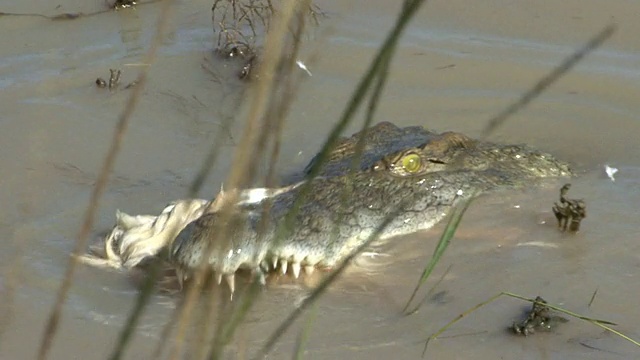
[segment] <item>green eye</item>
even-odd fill
[[[406,171],[410,173],[414,173],[418,171],[421,167],[421,159],[419,155],[414,153],[412,153],[403,157],[401,161],[403,167]]]

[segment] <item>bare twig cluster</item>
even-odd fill
[[[215,0],[212,7],[212,19],[214,26],[214,32],[217,33],[217,49],[220,54],[227,57],[241,57],[248,58],[254,56],[259,35],[264,34],[269,30],[272,21],[272,17],[276,10],[271,0],[248,0],[244,1],[232,0]]]

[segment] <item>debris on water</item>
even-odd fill
[[[530,311],[526,313],[526,318],[519,322],[514,322],[511,327],[511,328],[516,335],[528,336],[533,334],[537,331],[549,331],[556,327],[558,324],[568,322],[568,319],[555,315],[553,315],[551,309],[546,305],[547,303],[542,297],[537,296]]]
[[[110,69],[110,76],[108,86],[109,90],[113,90],[114,89],[119,85],[121,74],[121,70],[117,69]]]
[[[526,246],[544,248],[559,248],[558,244],[548,242],[540,241],[530,241],[528,242],[522,242],[515,245],[518,247],[522,247]]]
[[[312,74],[308,68],[306,66],[301,60],[297,60],[296,62],[297,66],[303,70],[310,76],[312,76]]]
[[[107,87],[107,83],[106,82],[103,78],[99,77],[98,77],[95,82],[97,87],[99,88],[103,88]]]
[[[230,42],[223,45],[219,47],[215,50],[216,54],[223,58],[227,59],[238,58],[246,59],[255,56],[255,52],[252,47],[252,46],[247,43],[243,42],[236,42],[238,41],[232,43]]]
[[[586,216],[586,205],[583,199],[569,199],[565,197],[570,188],[571,184],[565,184],[560,191],[560,203],[555,202],[552,209],[558,221],[558,226],[562,231],[566,231],[568,227],[570,232],[575,232],[579,231],[580,223]]]
[[[611,181],[615,182],[615,180],[614,176],[618,171],[618,169],[613,167],[608,166],[610,165],[605,164],[605,171],[607,175],[611,180]]]
[[[257,67],[258,59],[258,55],[255,46],[243,41],[233,40],[227,40],[228,42],[224,43],[217,48],[214,53],[221,58],[226,60],[241,61],[242,67],[237,77],[242,80],[249,80],[257,77],[255,69]]]
[[[110,7],[116,10],[130,8],[133,8],[136,4],[137,6],[137,1],[133,0],[116,0]]]
[[[98,77],[95,82],[95,83],[98,88],[107,88],[111,91],[115,91],[119,87],[121,75],[122,73],[120,69],[110,69],[110,76],[108,82],[101,77]],[[129,89],[137,85],[137,80],[130,83],[123,88],[125,89]]]
[[[138,84],[138,80],[134,80],[134,81],[128,84],[123,88],[125,89],[129,89],[137,85]]]
[[[242,80],[250,80],[258,77],[257,73],[258,72],[254,70],[256,67],[257,60],[257,56],[253,56],[246,61],[245,62],[241,70],[238,75],[238,78]]]
[[[99,77],[97,78],[95,82],[97,87],[99,88],[103,88],[107,87],[112,91],[118,87],[120,80],[121,74],[121,70],[117,69],[110,69],[110,75],[108,83],[103,78]]]
[[[217,33],[217,43],[216,54],[225,59],[238,59],[242,66],[237,78],[244,80],[256,80],[259,76],[259,70],[262,59],[263,48],[265,41],[265,36],[270,30],[273,16],[278,12],[271,0],[254,0],[248,1],[226,0],[214,0],[211,10],[214,27],[214,33]],[[306,9],[301,7],[299,15],[309,15],[315,24],[319,24],[319,17],[325,17],[324,13],[315,4],[309,4]],[[303,27],[294,25],[289,28],[292,38],[286,41],[285,53],[294,53],[294,44],[298,42],[300,34],[296,35],[296,30],[302,32]],[[310,76],[313,75],[303,62],[297,60],[296,64]]]

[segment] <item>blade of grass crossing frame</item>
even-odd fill
[[[107,182],[121,148],[124,137],[127,132],[130,119],[137,105],[139,99],[143,91],[147,76],[148,67],[144,67],[138,75],[137,81],[138,85],[134,87],[116,124],[111,142],[90,198],[83,222],[78,232],[73,252],[74,256],[70,257],[64,276],[57,293],[55,301],[45,325],[37,355],[37,359],[42,360],[46,359],[55,337],[63,311],[63,306],[73,282],[76,267],[78,263],[78,258],[84,250],[91,230],[100,200],[106,188]],[[151,64],[155,58],[157,50],[163,39],[169,13],[173,1],[167,0],[162,6],[158,16],[156,30],[148,50],[142,63]]]
[[[298,337],[296,341],[296,345],[293,357],[294,360],[303,360],[304,356],[305,347],[308,340],[311,327],[315,320],[317,313],[317,307],[314,305],[309,315],[305,324]]]
[[[616,29],[616,25],[612,24],[606,27],[591,39],[581,48],[565,59],[560,65],[556,67],[547,75],[541,79],[528,91],[523,94],[518,101],[514,102],[500,113],[488,121],[487,125],[482,132],[483,139],[488,136],[500,126],[511,116],[529,104],[549,87],[581,61],[586,56],[594,50],[601,46],[604,42],[612,36]]]
[[[353,93],[340,119],[333,129],[308,172],[307,179],[312,179],[318,175],[322,166],[326,161],[333,146],[350,121],[363,100],[371,85],[377,76],[381,76],[381,70],[387,70],[396,43],[409,21],[426,0],[416,0],[414,1],[405,1],[401,12],[396,23],[389,34]],[[348,256],[340,266],[319,284],[297,309],[292,312],[274,332],[255,358],[260,358],[268,353],[280,337],[299,315],[303,312],[305,308],[315,301],[334,280],[340,275],[351,259],[364,250],[393,219],[396,213],[385,220],[365,243]],[[290,228],[300,206],[311,189],[311,182],[302,185],[300,193],[284,220],[278,228],[276,234],[276,241],[285,237]],[[384,75],[379,81],[374,92],[373,99],[380,95],[385,82]],[[369,107],[375,110],[375,104]]]
[[[328,156],[333,146],[352,118],[358,108],[364,99],[367,92],[380,70],[384,68],[388,56],[390,57],[400,36],[412,18],[420,7],[426,0],[416,0],[414,1],[405,1],[403,8],[394,26],[391,31],[387,36],[367,70],[359,82],[339,120],[327,139],[321,150],[317,156],[317,161],[310,167],[308,178],[312,178],[318,175],[322,165],[326,162]]]
[[[473,312],[503,296],[506,296],[526,301],[532,303],[540,303],[533,299],[527,298],[523,296],[508,292],[501,292],[465,311],[426,339],[422,356],[424,357],[430,341],[435,339],[454,324]],[[640,342],[639,342],[620,332],[607,325],[617,325],[614,323],[609,321],[587,317],[548,303],[542,304],[542,305],[567,315],[593,324],[606,330],[630,342],[640,348]]]
[[[463,202],[456,206],[452,215],[437,245],[433,255],[429,262],[423,271],[417,284],[412,294],[403,309],[405,314],[411,303],[422,285],[428,278],[447,248],[456,231],[463,216],[476,194],[472,194],[470,198],[463,200]],[[410,312],[414,312],[416,309]]]
[[[238,297],[239,303],[231,310],[231,314],[228,316],[222,316],[218,322],[218,324],[214,338],[212,348],[209,355],[209,359],[216,360],[223,358],[225,347],[231,339],[237,327],[241,324],[255,300],[261,290],[261,286],[259,279],[259,275],[256,275],[246,291]]]
[[[269,338],[266,343],[253,359],[261,359],[269,353],[278,340],[284,333],[303,312],[308,307],[316,301],[324,292],[342,273],[352,260],[369,246],[373,241],[377,239],[380,233],[385,230],[388,225],[400,214],[400,210],[404,202],[401,202],[397,209],[388,215],[376,228],[363,244],[358,247],[347,256],[340,265],[333,270],[327,277],[323,279],[317,287],[312,290],[308,297],[306,297],[298,307],[289,314],[289,315],[272,334]]]
[[[157,262],[151,265],[151,270],[144,282],[143,286],[136,299],[136,302],[129,316],[125,325],[120,332],[118,340],[114,349],[109,358],[111,360],[120,360],[124,354],[126,347],[135,331],[138,322],[141,316],[143,311],[154,291],[155,285],[155,280],[158,278],[161,271],[161,264]]]

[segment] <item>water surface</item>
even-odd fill
[[[640,49],[634,4],[616,0],[603,9],[599,1],[489,1],[479,3],[464,1],[434,1],[425,7],[402,39],[377,117],[401,125],[419,124],[440,131],[454,130],[478,137],[487,119],[501,110],[610,21],[618,24],[618,31],[608,43],[490,137],[496,141],[532,144],[574,164],[579,173],[569,195],[587,200],[588,215],[578,235],[557,232],[551,207],[563,180],[522,191],[484,197],[474,203],[434,277],[451,267],[434,291],[438,294],[411,317],[398,316],[443,227],[395,241],[369,269],[354,267],[319,302],[305,357],[317,359],[418,358],[425,338],[461,312],[499,292],[512,291],[531,297],[538,295],[577,312],[619,323],[618,329],[638,340],[640,333],[636,328],[640,247],[637,240],[640,164],[637,136],[640,131]],[[2,145],[0,192],[0,265],[1,310],[9,312],[0,341],[1,359],[33,358],[50,309],[117,118],[129,91],[112,92],[94,87],[96,77],[109,77],[108,68],[122,68],[124,84],[131,81],[152,37],[159,4],[69,21],[51,21],[37,17],[1,17],[0,51],[0,141]],[[116,208],[134,214],[159,212],[168,201],[183,197],[213,139],[221,133],[225,144],[218,164],[200,196],[215,194],[232,165],[232,155],[243,126],[240,118],[222,126],[236,112],[242,86],[224,64],[216,63],[211,54],[215,44],[208,1],[188,1],[175,4],[169,28],[140,103],[136,111],[96,220],[96,233],[112,226]],[[317,2],[329,15],[308,41],[301,57],[314,74],[303,82],[286,125],[279,170],[283,174],[300,169],[317,151],[398,11],[400,1],[325,1]],[[516,339],[505,330],[527,305],[512,299],[501,299],[462,321],[429,346],[431,358],[520,359],[625,359],[637,357],[637,348],[600,329],[574,319],[554,333]],[[81,266],[69,296],[51,359],[107,357],[138,292],[124,275]],[[307,291],[305,282],[282,279],[272,282],[230,347],[232,357],[254,352]],[[126,358],[148,358],[179,298],[157,294],[146,314]],[[0,5],[0,11],[27,13],[92,12],[104,5],[66,0],[57,8],[44,0]],[[284,337],[273,358],[289,357],[300,325]],[[605,163],[620,168],[614,183],[603,174]],[[599,290],[591,308],[588,304],[595,290]]]

